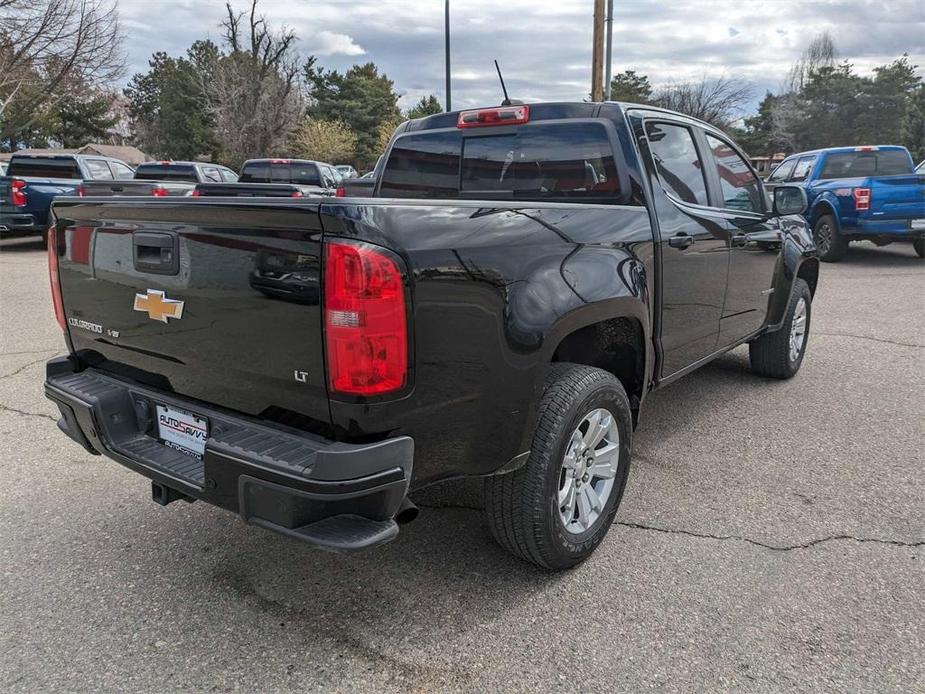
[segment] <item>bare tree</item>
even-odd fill
[[[784,86],[784,92],[789,93],[797,93],[801,91],[810,77],[824,67],[833,68],[837,62],[839,55],[829,31],[824,31],[814,38],[791,68]]]
[[[252,0],[249,12],[236,12],[230,3],[226,4],[226,19],[222,22],[223,38],[229,52],[219,56],[211,69],[200,72],[207,109],[216,126],[216,134],[227,159],[235,162],[251,157],[278,153],[283,150],[290,135],[301,122],[304,108],[300,79],[299,59],[295,51],[296,33],[284,27],[278,31],[271,30],[263,16],[257,14],[258,0]]]
[[[0,140],[10,139],[30,127],[73,90],[106,85],[121,75],[125,66],[121,45],[122,34],[115,0],[0,0]],[[10,118],[9,111],[15,102],[17,118]]]
[[[751,89],[746,85],[736,80],[722,76],[715,79],[702,78],[699,82],[672,83],[660,88],[651,100],[655,105],[689,115],[722,128],[727,127],[740,117],[751,95]]]

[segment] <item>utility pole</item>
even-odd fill
[[[602,78],[603,76],[603,55],[604,31],[604,0],[594,0],[593,44],[592,63],[592,83],[591,98],[593,102],[599,102],[603,100]]]
[[[604,86],[604,101],[611,101],[612,63],[612,40],[613,18],[613,0],[607,0],[606,33],[605,81]]]
[[[446,93],[445,102],[445,111],[452,111],[451,102],[451,69],[450,46],[450,0],[445,0],[445,87]]]

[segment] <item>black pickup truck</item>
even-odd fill
[[[402,124],[393,137],[372,198],[361,199],[201,198],[57,200],[49,256],[55,310],[71,354],[47,363],[46,393],[60,408],[59,428],[91,453],[101,453],[152,479],[154,500],[201,499],[237,513],[247,522],[332,550],[357,550],[390,540],[416,512],[409,495],[438,480],[483,477],[488,522],[499,543],[524,559],[555,570],[575,565],[591,553],[609,529],[626,484],[633,432],[647,395],[740,344],[749,343],[752,371],[763,377],[791,378],[804,358],[819,268],[800,187],[778,186],[771,201],[741,151],[721,131],[676,113],[630,104],[546,103],[439,114]]]

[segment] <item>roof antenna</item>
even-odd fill
[[[494,63],[501,85],[504,96],[504,100],[502,102],[501,106],[508,106],[512,105],[512,101],[509,99],[508,95],[501,71],[497,59],[495,59]]]

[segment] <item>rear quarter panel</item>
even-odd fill
[[[414,368],[412,389],[401,399],[373,403],[334,399],[331,404],[333,424],[351,435],[392,433],[411,435],[415,441],[415,487],[440,478],[491,473],[529,449],[544,377],[554,350],[564,336],[577,329],[615,316],[635,316],[649,334],[649,303],[653,246],[651,228],[646,208],[596,205],[519,205],[508,203],[487,207],[457,201],[442,203],[401,200],[349,201],[322,203],[321,212],[325,236],[353,238],[389,247],[404,259],[411,279]]]

